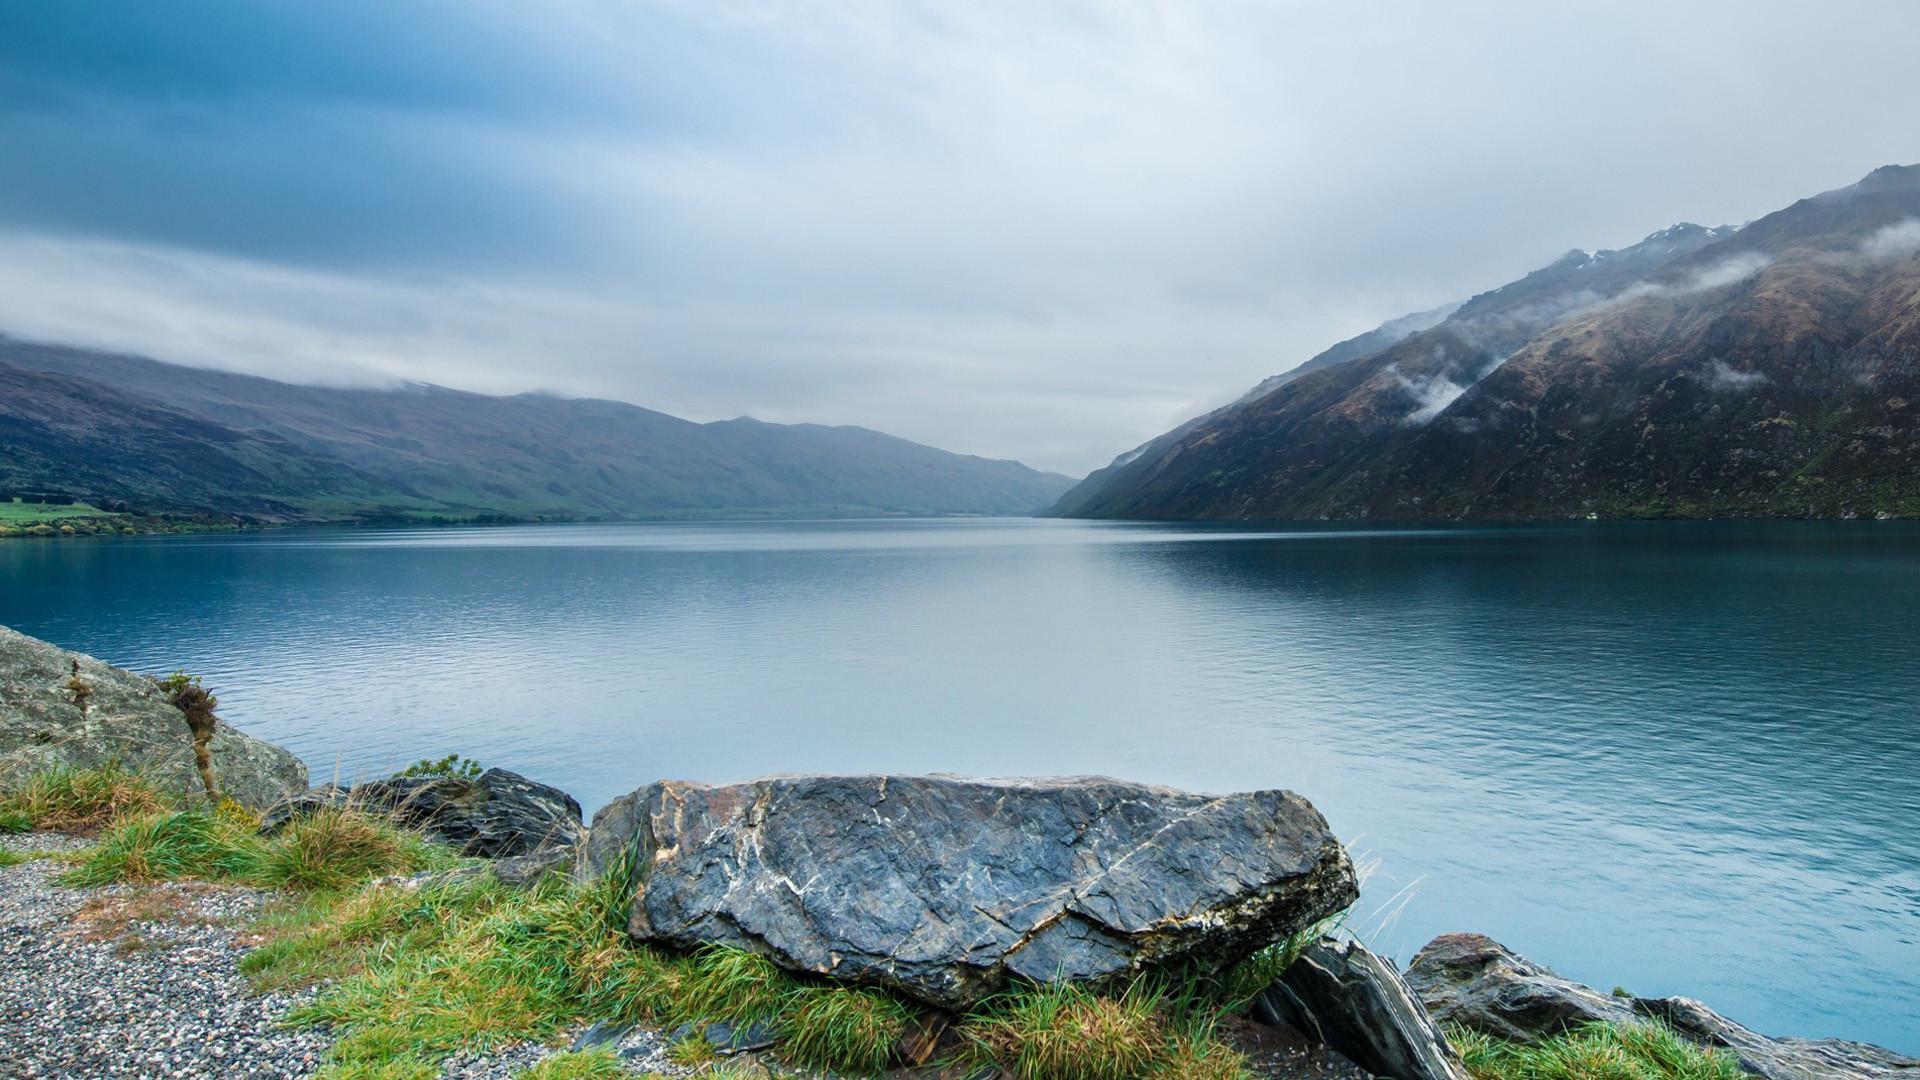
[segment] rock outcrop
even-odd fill
[[[889,776],[794,776],[723,786],[662,781],[637,790],[596,813],[586,853],[590,868],[603,868],[626,853],[640,860],[647,882],[631,908],[630,931],[639,940],[681,947],[718,943],[754,950],[789,969],[882,986],[936,1005],[963,1009],[1014,979],[1089,981],[1163,963],[1219,968],[1349,905],[1358,894],[1351,863],[1319,813],[1300,796],[1279,790],[1210,797],[1105,779],[979,780]]]
[[[1764,1036],[1722,1016],[1698,1001],[1682,997],[1633,1000],[1637,1012],[1666,1022],[1677,1031],[1705,1045],[1727,1050],[1736,1056],[1744,1070],[1770,1080],[1915,1080],[1920,1077],[1920,1061],[1871,1044],[1835,1039],[1772,1038]]]
[[[1268,1023],[1283,1023],[1345,1055],[1372,1074],[1402,1080],[1470,1080],[1463,1062],[1394,968],[1357,942],[1324,938],[1306,946],[1275,984],[1254,1001],[1254,1017]]]
[[[1457,1024],[1508,1040],[1529,1041],[1555,1034],[1589,1021],[1626,1022],[1637,1018],[1629,999],[1611,996],[1563,978],[1483,935],[1461,933],[1438,936],[1415,955],[1404,976],[1436,1021]]]
[[[57,767],[90,768],[119,763],[142,772],[162,788],[186,796],[199,796],[204,790],[195,762],[193,738],[184,715],[151,679],[0,627],[0,787],[15,778]],[[222,793],[249,807],[262,808],[306,787],[306,768],[292,753],[221,723],[208,747]]]
[[[1603,995],[1592,988],[1562,978],[1479,934],[1451,934],[1436,938],[1415,955],[1405,978],[1435,1018],[1522,1043],[1546,1037],[1588,1021],[1635,1022],[1650,1018],[1664,1022],[1685,1038],[1735,1054],[1744,1070],[1770,1080],[1920,1080],[1920,1061],[1873,1045],[1834,1039],[1771,1038],[1751,1031],[1694,1000],[1682,997],[1644,998]]]
[[[327,806],[352,806],[371,813],[383,814],[469,855],[493,859],[511,859],[543,854],[542,870],[558,865],[550,852],[571,850],[584,839],[581,807],[568,793],[504,769],[492,768],[476,777],[397,777],[360,783],[349,789],[325,784],[280,802],[264,816],[262,831],[270,834],[279,830],[286,822]]]

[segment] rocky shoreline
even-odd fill
[[[654,781],[598,810],[589,827],[571,796],[504,769],[437,769],[344,787],[311,787],[293,755],[222,725],[207,746],[215,782],[197,766],[178,690],[0,628],[0,794],[31,777],[126,767],[172,800],[220,807],[173,817],[253,859],[285,858],[265,845],[303,842],[316,823],[376,819],[449,853],[432,869],[369,881],[347,902],[404,914],[407,897],[480,905],[474,940],[497,951],[503,933],[531,933],[527,918],[489,924],[484,911],[596,890],[613,923],[587,996],[640,970],[664,994],[704,977],[725,997],[681,1008],[678,1025],[645,1022],[645,994],[596,1022],[540,1025],[541,1039],[503,1039],[491,1050],[394,1051],[409,1071],[326,1073],[341,1076],[615,1075],[553,1071],[577,1058],[599,1068],[659,1074],[835,1072],[807,1065],[809,1035],[865,1038],[861,1073],[888,1069],[944,1079],[1094,1075],[1067,1059],[1050,1067],[1015,1026],[1023,994],[1150,993],[1134,1020],[1159,1026],[1197,986],[1222,1003],[1202,1027],[1167,1027],[1162,1046],[1113,1074],[1463,1080],[1502,1073],[1457,1046],[1467,1035],[1522,1049],[1583,1032],[1650,1030],[1711,1065],[1780,1080],[1920,1078],[1920,1061],[1860,1043],[1761,1037],[1690,999],[1613,996],[1573,983],[1477,934],[1446,935],[1425,946],[1403,973],[1353,939],[1324,931],[1359,895],[1346,851],[1308,801],[1284,790],[1204,796],[1102,778],[1005,780],[888,776],[789,776],[725,785]],[[323,983],[290,993],[257,991],[241,969],[267,937],[253,928],[286,897],[230,869],[223,880],[144,870],[131,882],[83,888],[60,873],[95,849],[25,818],[1,823],[0,936],[0,1076],[308,1076],[328,1068],[342,1029],[311,1017]],[[1123,1013],[1128,1001],[1067,996],[1045,1008]]]

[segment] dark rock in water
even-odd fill
[[[1636,1018],[1631,1003],[1561,977],[1479,934],[1446,934],[1432,940],[1415,955],[1404,977],[1434,1019],[1510,1040],[1529,1041],[1558,1033],[1589,1021],[1617,1022]]]
[[[1771,1080],[1913,1080],[1920,1077],[1920,1061],[1871,1044],[1832,1039],[1772,1038],[1758,1034],[1722,1016],[1698,1001],[1682,997],[1633,1000],[1634,1007],[1641,1014],[1663,1020],[1678,1032],[1706,1045],[1721,1048],[1735,1054],[1745,1070]]]
[[[166,791],[189,798],[204,797],[186,717],[151,679],[0,627],[0,782],[58,767],[93,768],[117,763],[141,772]],[[209,745],[212,765],[221,793],[250,808],[264,808],[307,787],[306,768],[291,752],[220,723]]]
[[[639,940],[686,948],[716,942],[763,953],[785,968],[890,988],[937,1005],[966,1008],[1013,978],[1092,980],[1152,965],[1180,963],[1218,969],[1351,904],[1358,892],[1351,864],[1319,813],[1300,796],[1277,790],[1208,797],[1100,778],[975,781],[941,777],[798,776],[716,787],[680,782],[655,782],[597,812],[587,846],[588,869],[603,869],[630,851],[649,876],[631,911],[630,932]]]
[[[1276,982],[1255,1001],[1255,1017],[1267,1023],[1285,1023],[1342,1054],[1375,1075],[1404,1080],[1469,1080],[1469,1074],[1432,1019],[1391,966],[1356,942],[1325,938],[1307,946]]]
[[[1745,1071],[1773,1080],[1920,1080],[1920,1061],[1871,1044],[1831,1039],[1773,1038],[1756,1033],[1691,999],[1614,997],[1561,978],[1478,934],[1450,934],[1434,939],[1415,956],[1405,978],[1436,1018],[1516,1041],[1534,1041],[1586,1021],[1638,1022],[1648,1018],[1662,1021],[1679,1034],[1698,1043],[1734,1053]]]
[[[361,783],[348,790],[325,784],[272,806],[263,819],[262,831],[271,834],[291,820],[327,806],[353,806],[370,813],[386,814],[470,855],[498,859],[532,855],[555,849],[569,853],[584,837],[579,804],[565,792],[497,767],[474,777],[398,777]],[[533,871],[534,865],[509,867],[509,875]],[[540,873],[560,863],[540,864]]]

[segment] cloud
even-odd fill
[[[1763,372],[1736,370],[1720,360],[1714,359],[1707,370],[1705,381],[1710,389],[1719,392],[1746,392],[1770,381]]]
[[[1624,290],[1609,302],[1618,303],[1646,297],[1678,298],[1732,285],[1753,277],[1773,263],[1772,257],[1756,252],[1748,252],[1735,255],[1715,264],[1693,270],[1677,281],[1639,283]]]
[[[1860,251],[1866,258],[1879,261],[1889,261],[1906,257],[1920,252],[1920,218],[1909,218],[1882,228],[1863,241]]]
[[[1678,219],[1745,220],[1911,153],[1911,131],[1850,102],[1920,92],[1903,46],[1920,34],[1920,8],[1898,2],[1853,4],[1809,24],[1791,5],[1625,3],[1577,11],[1509,5],[1381,11],[1334,5],[894,2],[746,4],[564,0],[548,5],[345,0],[322,7],[201,0],[101,3],[0,5],[0,331],[56,336],[300,379],[418,378],[478,389],[605,393],[702,420],[738,414],[863,424],[947,447],[1080,472],[1388,317],[1454,300],[1521,275],[1570,247],[1608,246]],[[1573,38],[1612,58],[1609,79],[1567,78],[1561,45]],[[1538,146],[1573,134],[1581,154],[1540,155]],[[1811,78],[1788,86],[1773,75],[1789,63]]]
[[[1439,374],[1417,374],[1410,377],[1402,374],[1396,366],[1387,369],[1401,388],[1414,398],[1414,406],[1403,418],[1402,422],[1411,425],[1420,425],[1428,423],[1442,412],[1470,388]]]

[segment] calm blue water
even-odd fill
[[[1697,996],[1764,1032],[1857,1037],[1920,1052],[1920,528],[1905,524],[1653,525],[1399,531],[1266,531],[1030,521],[885,522],[343,531],[0,544],[0,622],[139,670],[203,672],[230,720],[299,751],[319,778],[363,775],[454,750],[564,786],[591,808],[654,777],[721,780],[796,769],[1109,774],[1202,789],[1287,786],[1311,797],[1375,871],[1354,922],[1364,937],[1403,960],[1435,932],[1477,929],[1596,986]]]

